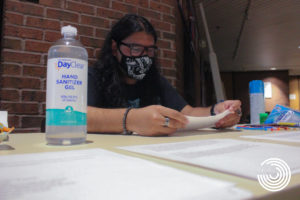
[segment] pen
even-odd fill
[[[275,123],[278,125],[289,126],[300,127],[300,123],[298,122],[299,123],[285,122],[279,122]]]
[[[266,131],[271,128],[273,127],[256,127],[242,126],[237,126],[236,129],[239,130],[243,129],[244,130],[262,130]]]

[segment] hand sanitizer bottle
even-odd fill
[[[80,42],[76,40],[77,30],[75,27],[69,26],[64,26],[61,30],[63,38],[59,40],[52,46],[50,48],[48,52],[47,75],[46,111],[46,139],[48,144],[53,145],[70,145],[84,143],[86,139],[86,132],[87,120],[86,116],[87,108],[87,81],[88,59],[88,55],[86,50]]]

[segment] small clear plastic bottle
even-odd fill
[[[46,114],[46,139],[48,144],[53,145],[70,145],[84,143],[86,139],[87,125],[86,117],[87,107],[87,81],[88,59],[88,55],[86,50],[80,42],[76,40],[77,30],[75,27],[69,26],[63,26],[61,31],[63,38],[57,41],[48,51],[47,74]]]

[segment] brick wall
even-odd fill
[[[9,113],[9,126],[16,126],[18,132],[36,132],[40,131],[41,123],[45,116],[46,76],[47,51],[52,44],[61,37],[60,32],[60,27],[69,24],[78,27],[78,38],[84,45],[88,51],[90,65],[94,62],[106,35],[113,23],[122,16],[127,13],[137,13],[148,18],[155,27],[159,35],[158,45],[160,49],[159,54],[159,60],[161,64],[162,73],[175,85],[176,81],[176,69],[175,64],[176,60],[175,31],[176,26],[175,21],[175,15],[177,11],[176,0],[26,0],[4,0],[4,16],[1,65],[1,110],[7,110]]]

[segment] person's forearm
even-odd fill
[[[117,133],[121,133],[123,130],[123,116],[125,112],[126,109],[109,109],[99,108],[88,106],[87,111],[87,128],[88,132],[102,132]]]
[[[210,113],[211,106],[209,107],[192,107],[188,105],[184,107],[181,111],[184,115],[193,116],[208,116],[212,115]]]
[[[158,105],[153,105],[145,107],[136,109],[136,108],[131,109],[127,114],[125,127],[127,131],[135,132],[141,135],[147,136],[168,135],[174,133],[177,129],[182,128],[187,124],[187,120],[182,113],[172,109]],[[107,109],[92,107],[88,106],[87,113],[87,126],[88,132],[116,133],[123,133],[123,120],[126,109]],[[165,125],[167,117],[169,123]]]

